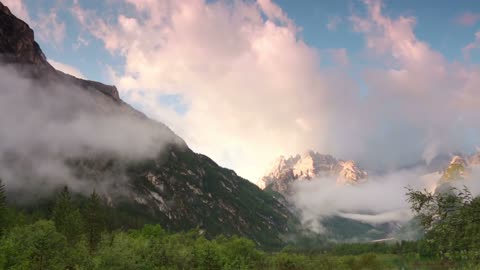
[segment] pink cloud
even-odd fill
[[[342,48],[338,49],[333,49],[329,50],[334,61],[336,63],[342,66],[346,66],[349,65],[349,61],[348,54],[347,50],[345,48]]]
[[[327,24],[326,26],[328,30],[333,31],[337,29],[338,25],[342,23],[342,18],[338,16],[330,16],[329,15]]]
[[[478,20],[479,22],[480,20],[480,13],[465,12],[456,18],[455,21],[458,24],[466,26],[472,26],[476,24]]]
[[[463,48],[463,53],[465,58],[468,59],[470,58],[470,54],[472,50],[480,48],[480,31],[479,31],[475,33],[475,37],[474,41],[470,43]]]
[[[365,49],[381,63],[375,68],[365,68],[357,72],[364,75],[362,86],[349,75],[348,50],[311,48],[298,35],[296,25],[281,8],[270,1],[212,1],[188,0],[182,1],[128,0],[133,4],[130,12],[108,20],[101,14],[78,7],[74,13],[85,28],[104,43],[104,47],[123,58],[125,65],[120,72],[111,70],[112,78],[126,100],[141,105],[147,114],[168,124],[196,150],[207,154],[223,165],[233,168],[254,182],[279,154],[295,154],[311,148],[343,158],[361,159],[370,164],[392,163],[417,160],[425,151],[429,157],[434,141],[436,151],[457,149],[467,143],[462,132],[465,128],[480,128],[478,110],[480,99],[478,92],[480,73],[477,67],[448,62],[445,57],[416,36],[414,30],[416,19],[410,16],[390,17],[383,13],[381,1],[366,0],[367,15],[350,17],[353,28],[365,38]],[[182,116],[158,104],[157,97],[164,94],[177,94],[188,104],[188,111]],[[321,57],[325,51],[341,65],[334,69],[321,69]],[[361,97],[359,89],[365,85],[368,89],[368,98]],[[467,122],[458,123],[459,114]]]
[[[65,37],[66,33],[66,24],[58,18],[57,14],[57,10],[53,9],[47,14],[43,13],[38,14],[38,19],[33,22],[33,26],[40,40],[51,43],[54,45],[60,45],[63,41]]]
[[[85,77],[81,72],[80,70],[73,66],[57,61],[53,60],[54,59],[49,59],[48,61],[54,68],[67,74],[73,75],[74,76],[78,78],[85,79]]]

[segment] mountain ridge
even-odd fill
[[[330,155],[321,154],[312,150],[310,150],[302,155],[297,155],[286,158],[282,155],[277,159],[269,172],[257,182],[258,186],[263,189],[269,188],[284,195],[289,195],[291,192],[291,185],[297,181],[309,181],[315,179],[315,181],[322,181],[318,178],[336,178],[336,182],[341,185],[346,184],[358,184],[366,181],[368,177],[368,173],[357,165],[355,161],[351,160],[338,160]]]
[[[165,125],[150,119],[126,103],[120,98],[116,87],[93,81],[83,80],[56,70],[51,66],[35,40],[33,30],[24,22],[13,15],[7,7],[0,2],[0,56],[2,67],[13,70],[31,82],[35,91],[51,92],[46,93],[55,103],[57,92],[53,91],[60,85],[73,91],[82,91],[88,98],[67,113],[73,114],[87,110],[94,115],[125,115],[136,121],[142,121],[165,136],[174,138],[165,145],[162,151],[151,157],[135,160],[123,159],[109,153],[71,158],[65,161],[72,174],[89,181],[86,185],[94,187],[107,179],[113,183],[104,190],[104,194],[123,217],[121,226],[139,226],[145,223],[158,223],[172,231],[195,229],[203,230],[208,237],[214,237],[221,234],[246,236],[262,246],[271,248],[282,246],[296,219],[284,204],[271,195],[262,191],[249,181],[240,177],[233,171],[219,166],[207,156],[193,152],[186,143]],[[9,158],[9,162],[21,168],[20,159]],[[117,194],[113,187],[119,187],[123,191]],[[75,102],[71,96],[67,96],[71,102]]]

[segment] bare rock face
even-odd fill
[[[351,160],[347,161],[342,161],[340,160],[337,165],[338,171],[337,183],[346,184],[354,184],[362,182],[366,180],[368,176],[368,173],[364,170],[358,167],[356,163],[355,162]]]
[[[52,68],[48,62],[45,56],[42,52],[39,46],[34,39],[34,32],[25,22],[15,17],[6,6],[0,3],[0,52],[7,61],[14,61],[18,63],[33,64],[43,66],[47,68]]]
[[[456,155],[452,157],[450,164],[443,170],[442,175],[440,182],[446,182],[465,179],[468,178],[471,173],[472,167],[480,165],[479,160],[479,154],[477,153],[474,155],[465,157],[460,155]]]
[[[270,172],[259,180],[257,184],[261,189],[269,188],[282,194],[287,195],[291,193],[291,185],[297,181],[309,181],[315,179],[315,181],[320,178],[336,178],[337,184],[355,184],[360,183],[366,180],[368,176],[366,171],[358,167],[354,161],[350,160],[349,161],[339,160],[330,155],[324,155],[313,151],[309,151],[303,155],[298,155],[287,158],[281,156],[274,164]]]

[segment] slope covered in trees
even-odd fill
[[[479,234],[480,200],[471,196],[468,190],[461,191],[455,190],[447,194],[434,194],[410,189],[407,197],[426,230],[425,238],[416,242],[374,243],[346,243],[342,244],[327,242],[320,237],[317,242],[298,239],[280,251],[273,252],[263,250],[251,240],[235,236],[229,237],[219,235],[213,239],[208,240],[200,229],[177,233],[170,232],[159,225],[146,225],[137,230],[111,227],[115,219],[115,209],[110,207],[103,198],[94,192],[88,197],[75,197],[65,188],[58,191],[49,211],[28,211],[15,209],[0,200],[0,218],[2,225],[0,240],[0,269],[165,269],[269,269],[274,270],[337,269],[475,269],[480,261]],[[0,191],[0,198],[4,198],[5,191],[2,187]]]

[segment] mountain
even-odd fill
[[[346,161],[337,159],[330,155],[321,154],[314,151],[309,151],[301,155],[297,155],[286,158],[282,156],[277,159],[272,168],[265,176],[261,178],[257,185],[268,192],[280,194],[284,195],[286,204],[299,216],[303,215],[303,209],[298,209],[294,199],[295,197],[295,190],[292,186],[299,181],[327,181],[330,179],[335,179],[337,185],[341,186],[346,185],[355,185],[367,182],[368,173],[351,160]],[[370,241],[392,237],[401,226],[398,222],[369,223],[347,217],[341,213],[338,213],[326,216],[321,216],[306,221],[306,227],[313,225],[317,222],[321,226],[322,236],[327,239],[340,242],[361,242]],[[367,208],[364,213],[370,213]]]
[[[69,121],[75,120],[80,115],[93,115],[88,121],[83,119],[82,126],[88,126],[91,119],[121,116],[133,123],[142,123],[152,134],[158,145],[168,142],[157,154],[139,159],[114,154],[100,147],[113,141],[121,134],[112,134],[103,139],[95,130],[87,132],[77,138],[88,140],[90,148],[82,146],[83,155],[74,156],[70,153],[55,153],[55,157],[61,156],[68,169],[68,174],[84,180],[84,183],[75,182],[90,191],[96,188],[107,198],[119,219],[120,227],[140,226],[144,223],[159,223],[166,228],[173,231],[186,230],[197,228],[210,237],[221,234],[230,235],[234,234],[247,237],[264,247],[275,247],[283,244],[284,236],[290,234],[291,224],[295,224],[296,219],[284,204],[271,195],[261,190],[255,185],[240,177],[233,171],[219,166],[207,156],[193,152],[181,138],[176,135],[166,126],[150,119],[121,100],[116,87],[97,82],[80,79],[56,70],[51,66],[34,38],[34,32],[27,24],[13,15],[7,7],[0,3],[0,67],[15,71],[23,78],[29,82],[30,95],[35,97],[42,92],[49,100],[32,98],[31,105],[33,110],[45,102],[61,108],[50,112],[48,117]],[[37,159],[33,162],[25,162],[31,156],[22,156],[22,152],[10,148],[8,153],[1,152],[0,162],[8,161],[9,168],[16,168],[24,175],[24,171],[36,165],[42,159]],[[41,188],[44,183],[56,182],[59,187],[68,183],[57,179],[50,180],[46,177],[36,178],[34,174],[23,177],[29,179],[29,185]],[[19,187],[20,191],[9,196],[35,197],[38,188],[22,190],[29,187]],[[12,175],[0,173],[7,183],[17,183],[17,179],[8,179]],[[91,141],[95,141],[101,149],[91,149]],[[47,151],[44,143],[37,147],[42,151]],[[2,92],[12,91],[0,86]],[[50,127],[45,123],[40,123],[40,127]],[[63,102],[68,102],[67,108],[62,107]],[[138,136],[149,136],[142,133],[138,131]],[[55,139],[58,134],[54,133],[50,136]],[[41,119],[37,121],[48,121],[48,119]],[[131,146],[132,151],[138,148]],[[104,128],[100,124],[97,129]],[[132,134],[132,142],[136,140]]]
[[[260,179],[257,184],[261,189],[270,189],[285,195],[292,193],[291,186],[294,182],[316,179],[316,181],[322,181],[317,178],[322,178],[326,177],[335,178],[338,184],[356,184],[366,181],[368,174],[365,170],[359,168],[357,164],[351,160],[345,161],[336,159],[330,155],[324,155],[313,151],[309,151],[302,155],[291,156],[287,158],[282,156],[277,159],[269,173]]]

